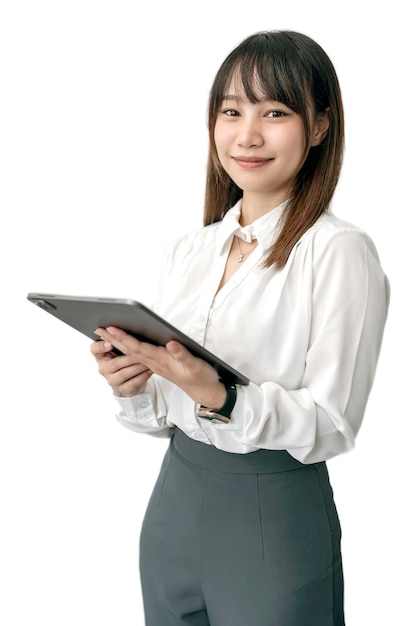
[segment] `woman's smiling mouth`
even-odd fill
[[[239,165],[244,168],[248,168],[249,169],[261,167],[269,163],[274,159],[270,158],[254,157],[236,156],[232,156],[232,159]]]

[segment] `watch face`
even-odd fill
[[[203,407],[200,407],[197,414],[197,417],[209,420],[214,422],[225,423],[230,423],[231,419],[229,416],[222,415],[214,410]]]

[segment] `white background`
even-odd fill
[[[415,250],[411,225],[415,215],[415,49],[411,3],[309,1],[291,2],[161,1],[149,4],[131,0],[4,0],[0,8],[1,298],[0,530],[0,623],[5,626],[41,623],[45,626],[143,625],[137,561],[139,525],[167,443],[124,430],[114,419],[116,406],[89,353],[89,341],[25,301],[29,290],[149,299],[162,242],[201,225],[207,147],[206,104],[213,77],[226,54],[246,36],[262,29],[293,29],[316,38],[332,58],[340,79],[346,110],[347,146],[343,173],[333,206],[334,213],[365,228],[373,237],[392,286],[392,304],[377,376],[356,450],[328,464],[343,526],[347,626],[413,624],[416,546],[414,439],[416,435],[415,367],[416,337],[412,296],[415,292]]]

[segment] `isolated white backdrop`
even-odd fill
[[[0,623],[5,626],[40,623],[44,626],[143,625],[137,561],[139,525],[167,443],[126,431],[113,419],[116,406],[89,353],[89,341],[25,301],[28,291],[119,296],[151,301],[154,274],[163,242],[201,225],[207,145],[205,108],[212,79],[224,56],[247,35],[262,29],[294,29],[312,36],[327,50],[339,73],[346,110],[347,145],[344,169],[333,207],[336,214],[365,228],[373,236],[392,284],[392,305],[376,381],[356,450],[328,463],[344,532],[347,626],[412,624],[414,584],[410,574],[416,558],[414,439],[416,435],[415,370],[416,332],[411,298],[416,286],[411,222],[416,209],[411,152],[415,146],[414,36],[409,2],[310,2],[167,2],[145,4],[136,0],[5,0],[0,7],[1,301],[0,529]]]

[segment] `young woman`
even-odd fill
[[[168,245],[155,311],[250,378],[250,384],[233,386],[220,380],[215,370],[174,341],[161,348],[140,342],[115,327],[96,330],[102,340],[94,343],[91,349],[120,406],[119,421],[130,429],[172,439],[143,522],[140,549],[140,567],[147,626],[342,626],[344,622],[340,528],[325,461],[352,448],[362,420],[375,373],[388,308],[389,288],[374,245],[366,232],[334,216],[329,209],[341,167],[344,137],[342,104],[338,81],[331,62],[318,43],[297,32],[273,31],[251,35],[226,57],[214,81],[209,102],[210,149],[203,228]],[[111,349],[118,348],[124,356],[115,356]]]

